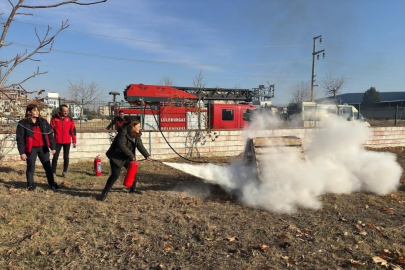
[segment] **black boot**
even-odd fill
[[[138,195],[142,194],[142,191],[139,190],[135,188],[131,187],[129,191],[129,193],[131,193],[140,194]]]
[[[53,190],[59,190],[60,189],[59,185],[55,182],[54,183],[50,185],[50,188]]]
[[[129,193],[139,194],[143,194],[141,193],[143,192],[137,189],[136,188],[136,182],[137,184],[136,178],[135,178],[133,183],[129,191]]]
[[[104,189],[101,194],[97,199],[100,201],[105,201],[106,198],[108,194],[108,190]]]

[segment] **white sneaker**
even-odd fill
[[[67,172],[63,172],[62,175],[62,177],[67,178]]]

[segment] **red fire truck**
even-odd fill
[[[201,88],[191,87],[178,87],[154,85],[134,84],[130,84],[124,91],[124,97],[130,106],[115,106],[115,113],[122,109],[127,116],[141,120],[143,129],[158,129],[159,127],[163,130],[207,129],[240,129],[247,125],[249,119],[245,115],[248,110],[254,110],[257,108],[249,103],[253,97],[258,96],[261,91],[246,89]]]

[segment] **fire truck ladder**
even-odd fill
[[[175,88],[183,91],[197,96],[201,100],[226,100],[245,101],[249,102],[254,99],[259,100],[268,100],[274,97],[274,85],[270,85],[267,89],[264,85],[259,85],[259,88],[248,89],[226,88],[212,88],[190,87],[182,87],[172,86]]]

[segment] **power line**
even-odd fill
[[[405,71],[401,69],[396,69],[381,67],[382,68],[377,67],[363,66],[350,63],[346,62],[342,62],[331,59],[329,60],[323,60],[325,59],[319,61],[321,61],[328,62],[336,64],[348,66],[361,68],[373,70],[378,70],[395,71]]]
[[[280,48],[297,47],[308,46],[312,44],[302,44],[280,45],[255,45],[257,46],[251,45],[212,45],[190,44],[178,43],[164,42],[154,41],[143,39],[138,39],[123,37],[105,35],[86,32],[65,29],[65,31],[86,35],[101,37],[105,38],[132,41],[147,43],[156,44],[169,45],[187,47],[192,47],[223,48]],[[14,22],[36,26],[41,27],[48,27],[48,26],[14,20]]]
[[[325,43],[326,46],[338,49],[347,51],[351,51],[360,53],[371,54],[383,56],[398,57],[405,58],[405,56],[403,55],[391,54],[387,54],[376,52],[368,51],[364,50],[360,50],[348,48],[340,46],[337,46],[330,43]]]
[[[228,66],[262,66],[271,65],[286,64],[303,62],[307,62],[312,60],[297,60],[289,61],[257,63],[252,63],[240,64],[236,63],[228,64],[215,64],[193,63],[177,62],[159,61],[151,60],[137,59],[122,57],[118,57],[103,55],[99,55],[79,52],[69,51],[56,49],[52,49],[52,51],[65,54],[76,55],[103,59],[124,61],[149,63],[158,64],[174,65],[185,66],[211,66],[215,67]],[[19,43],[11,42],[10,46],[16,46],[28,48],[37,48],[37,46]]]
[[[149,63],[154,64],[161,64],[183,66],[201,66],[214,67],[237,66],[264,66],[284,64],[298,63],[303,62],[307,62],[312,61],[309,59],[304,60],[282,61],[278,62],[250,63],[243,64],[233,63],[225,64],[203,63],[191,63],[179,62],[159,61],[139,59],[128,58],[124,57],[117,57],[105,55],[101,55],[70,51],[56,49],[52,49],[52,51],[64,54],[76,55],[81,56],[103,59],[124,61],[133,62]],[[344,62],[338,61],[331,59],[327,60],[323,59],[318,60],[320,61],[327,62],[336,64],[367,69],[374,70],[400,71],[404,71],[400,69],[383,68],[364,66],[353,64],[348,62]],[[28,48],[36,48],[37,46],[13,42],[10,46],[16,46]],[[273,75],[279,75],[278,73]]]

